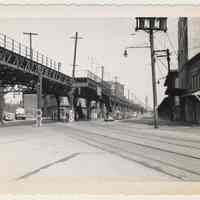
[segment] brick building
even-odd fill
[[[180,102],[181,98],[181,95],[184,94],[184,90],[179,88],[178,70],[170,70],[166,78],[164,85],[166,88],[165,94],[168,96],[161,102],[161,103],[158,108],[158,113],[160,117],[172,120],[180,120],[181,118],[181,106]]]
[[[194,18],[190,19],[186,18],[179,18],[178,27],[178,61],[179,81],[179,85],[180,89],[184,90],[184,92],[181,96],[181,112],[182,120],[195,123],[200,123],[200,52],[200,38],[199,34],[200,28],[200,18]]]

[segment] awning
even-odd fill
[[[177,88],[167,88],[165,92],[166,95],[170,95],[168,94],[175,96],[180,96],[186,92],[185,89]]]
[[[196,97],[197,100],[200,101],[200,91],[196,91],[198,92],[189,93],[181,96],[184,97],[192,96]]]

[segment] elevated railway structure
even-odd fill
[[[94,74],[87,70],[86,70],[84,75],[75,77],[75,82],[73,82],[71,77],[61,72],[60,73],[61,64],[48,57],[36,50],[32,50],[32,56],[30,55],[30,51],[29,47],[18,42],[4,34],[0,33],[0,93],[1,97],[6,86],[11,86],[18,85],[25,86],[26,90],[30,93],[36,93],[39,89],[41,92],[41,98],[46,95],[54,95],[57,101],[58,113],[59,111],[59,97],[65,96],[68,97],[72,87],[76,88],[75,89],[75,99],[82,98],[86,99],[88,111],[88,120],[90,113],[90,102],[93,101],[99,102],[101,108],[106,107],[107,110],[112,111],[117,106],[121,108],[121,110],[126,110],[133,109],[133,104],[125,98],[120,97],[111,95],[111,87],[109,83],[103,80]]]

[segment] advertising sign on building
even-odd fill
[[[60,97],[60,106],[69,106],[69,104],[68,97],[62,96],[64,97]]]
[[[102,96],[102,88],[101,87],[97,87],[97,94],[98,96]]]
[[[174,98],[175,104],[175,106],[179,106],[180,104],[180,100],[179,96],[175,96]]]

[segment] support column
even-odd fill
[[[0,79],[0,124],[2,124],[4,123],[3,120],[4,104],[4,97],[3,90],[4,88],[2,84],[2,82]]]
[[[87,99],[86,101],[87,113],[87,120],[90,120],[91,118],[91,104],[90,106],[91,102],[91,99]]]
[[[87,98],[86,102],[87,114],[87,120],[91,119],[90,118],[90,102]]]
[[[59,96],[56,96],[57,108],[57,120],[60,121],[60,100]]]
[[[75,121],[79,120],[78,119],[78,115],[76,114],[78,114],[77,109],[78,97],[76,91],[74,94],[74,98],[73,105],[74,111]]]
[[[102,99],[100,102],[100,118],[103,119],[104,117],[104,103]]]
[[[48,95],[44,94],[43,99],[44,105],[43,103],[43,108],[44,116],[47,117],[48,116],[47,111],[47,96]]]
[[[41,66],[38,66],[38,74],[37,89],[37,105],[36,120],[36,127],[40,127],[42,124],[42,86],[43,88],[42,83],[43,78],[42,75],[42,71]]]

